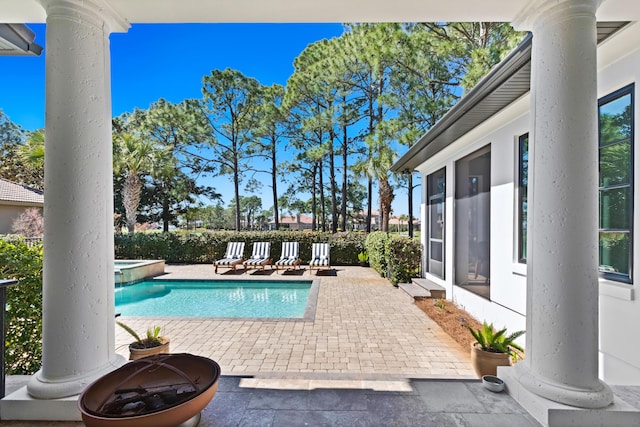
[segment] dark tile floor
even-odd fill
[[[242,377],[221,377],[218,391],[211,403],[202,413],[201,427],[226,426],[440,426],[491,426],[495,427],[506,426],[538,426],[539,424],[510,397],[504,393],[493,393],[484,389],[479,381],[433,380],[407,380],[407,391],[377,391],[370,388],[353,389],[343,388],[319,388],[311,390],[288,390],[264,388],[242,388]]]
[[[506,393],[493,393],[483,388],[481,381],[469,380],[443,380],[423,379],[362,381],[359,386],[348,387],[358,381],[325,380],[319,379],[308,381],[295,380],[261,379],[236,376],[221,376],[217,393],[202,413],[199,427],[272,426],[276,427],[317,426],[360,426],[375,427],[379,426],[496,427],[530,427],[541,425]],[[0,421],[1,427],[80,427],[83,423],[71,422]],[[640,410],[640,386],[612,386],[616,395]],[[22,385],[24,379],[8,384],[8,389]]]

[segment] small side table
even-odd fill
[[[6,318],[6,287],[17,284],[18,280],[0,280],[0,340],[1,338],[0,348],[0,398],[5,397],[5,350]]]

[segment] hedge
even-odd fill
[[[245,241],[245,257],[251,256],[252,242],[263,241],[271,242],[271,254],[274,259],[279,259],[281,252],[282,242],[291,241],[299,242],[300,257],[303,263],[311,259],[311,247],[314,242],[330,242],[330,261],[332,265],[354,265],[358,263],[358,254],[365,250],[364,240],[366,234],[357,232],[345,232],[333,234],[326,232],[292,231],[217,231],[213,232],[191,233],[176,232],[166,233],[136,233],[132,235],[115,235],[115,259],[162,259],[169,263],[210,263],[223,257],[228,241]]]
[[[7,288],[5,351],[6,375],[29,375],[35,373],[41,367],[42,349],[42,276],[43,254],[41,243],[30,247],[22,240],[14,239],[8,240],[0,239],[0,278],[4,280],[17,279],[19,284]]]

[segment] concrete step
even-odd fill
[[[430,291],[421,286],[414,283],[401,283],[397,286],[415,299],[431,298],[431,294]]]
[[[429,297],[436,299],[446,298],[446,289],[442,286],[424,278],[413,278],[412,283],[423,288],[429,292],[431,296]]]

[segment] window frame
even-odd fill
[[[518,147],[518,176],[517,217],[517,255],[516,253],[517,262],[521,264],[526,264],[527,261],[526,256],[526,226],[523,228],[523,217],[525,214],[523,207],[524,202],[528,203],[529,155],[529,132],[528,132],[517,137]],[[527,157],[526,162],[527,162],[526,175],[527,184],[525,188],[523,185],[524,176],[523,159],[524,152],[523,146],[526,141],[527,146],[526,153]],[[527,211],[527,220],[528,218],[528,209]]]
[[[426,251],[427,255],[425,268],[428,273],[444,280],[446,275],[446,192],[447,186],[446,171],[446,167],[443,167],[426,176],[426,183],[427,217]],[[441,199],[442,209],[442,239],[432,239],[431,234],[431,212],[432,200]],[[441,246],[441,255],[442,259],[441,264],[441,274],[434,273],[431,269],[431,244],[432,240],[440,240]],[[441,174],[443,181],[442,193],[431,193],[432,189],[432,179],[438,179]]]
[[[600,186],[600,172],[601,152],[602,148],[606,148],[620,142],[616,141],[603,147],[600,142],[601,134],[600,108],[625,96],[630,96],[630,103],[631,109],[630,113],[631,125],[631,129],[629,138],[630,146],[630,152],[629,181],[628,186],[630,195],[629,208],[629,226],[628,230],[629,240],[629,252],[628,257],[629,269],[628,273],[622,273],[602,271],[599,270],[599,277],[604,279],[626,284],[633,284],[634,235],[634,193],[635,189],[634,180],[635,176],[634,171],[635,164],[634,159],[635,147],[635,84],[632,83],[598,99],[598,198],[598,247],[600,247],[600,233],[609,230],[600,226],[600,196],[603,191],[619,188],[626,188],[627,185],[616,184],[608,186]],[[598,267],[600,267],[600,248],[598,251]],[[623,229],[609,229],[614,231],[619,231]]]

